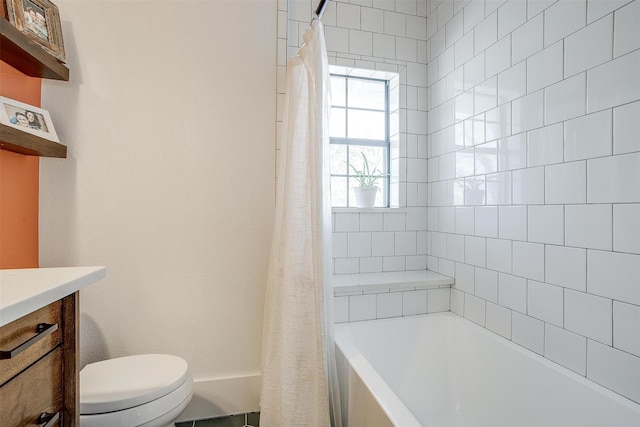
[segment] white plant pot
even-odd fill
[[[374,186],[372,187],[354,187],[354,190],[356,197],[357,208],[373,208],[375,203],[378,187]]]

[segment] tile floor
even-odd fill
[[[259,427],[259,419],[260,415],[258,411],[254,413],[241,414],[222,417],[210,419],[187,422],[176,423],[176,427]]]

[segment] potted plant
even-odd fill
[[[360,183],[359,187],[354,187],[354,191],[356,196],[356,203],[358,208],[373,208],[375,203],[376,196],[379,189],[376,185],[378,179],[387,175],[378,171],[377,167],[370,171],[369,163],[365,154],[361,153],[363,160],[362,168],[358,169],[350,163],[348,163],[349,167],[354,171],[356,180]]]

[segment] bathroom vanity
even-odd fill
[[[83,288],[105,277],[106,267],[66,267],[62,268],[47,268],[0,270],[0,419],[3,426],[39,425],[44,426],[79,426],[78,386],[79,380],[78,323],[78,291]]]

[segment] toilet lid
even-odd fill
[[[176,356],[159,354],[147,354],[115,358],[86,365],[80,372],[80,413],[84,415],[113,412],[130,408],[144,404],[168,394],[175,390],[189,378],[188,366],[185,360]]]

